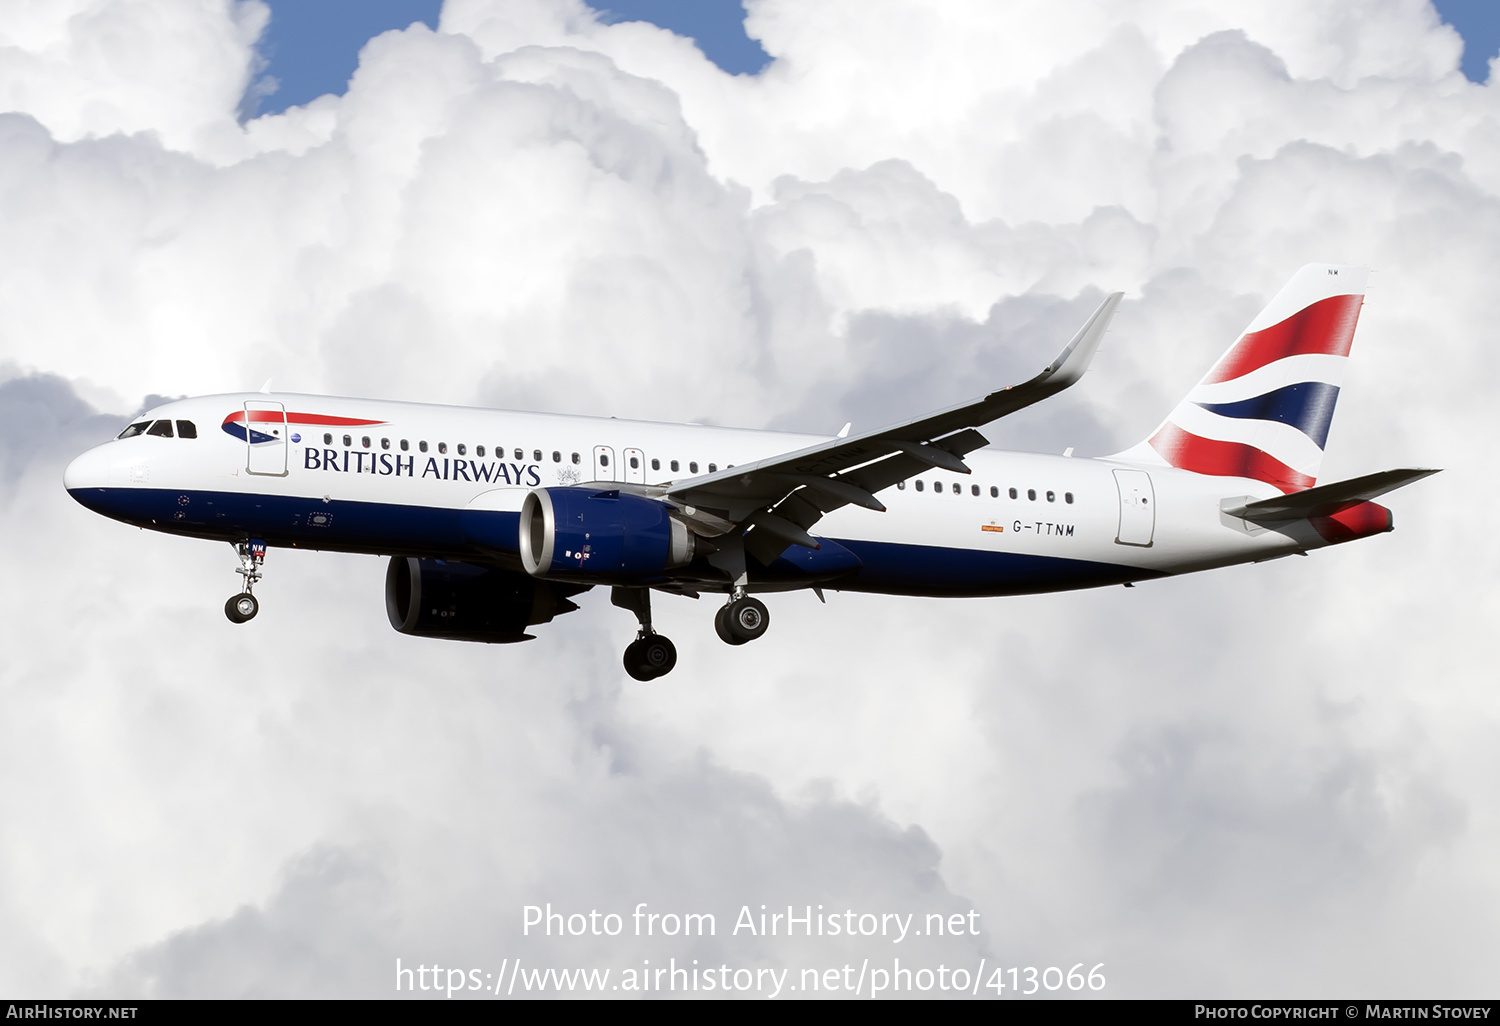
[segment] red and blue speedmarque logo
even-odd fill
[[[281,440],[278,435],[265,430],[257,430],[256,425],[267,427],[271,425],[300,425],[334,427],[366,426],[386,423],[384,421],[295,412],[264,409],[247,411],[243,410],[235,411],[226,417],[221,427],[227,434],[253,445]],[[300,442],[300,435],[294,434],[289,439],[293,442]]]

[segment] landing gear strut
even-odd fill
[[[648,588],[635,588],[615,587],[612,591],[611,600],[614,605],[630,610],[636,615],[640,625],[636,640],[626,648],[623,658],[624,667],[631,677],[640,681],[648,681],[665,675],[674,668],[677,658],[675,646],[668,638],[655,632],[651,626],[650,593]]]
[[[242,565],[235,571],[244,579],[244,591],[228,599],[225,605],[225,614],[230,621],[237,624],[246,622],[257,615],[259,608],[258,600],[253,596],[253,587],[263,576],[259,569],[265,561],[266,546],[263,541],[249,540],[236,543],[236,550]]]

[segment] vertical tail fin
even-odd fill
[[[1289,493],[1314,486],[1319,472],[1324,448],[1363,299],[1368,272],[1362,267],[1310,264],[1300,269],[1148,439],[1114,457],[1126,461],[1171,466],[1200,474],[1257,479]]]

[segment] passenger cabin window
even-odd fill
[[[951,487],[952,493],[957,495],[958,494],[962,494],[962,486],[958,482],[954,482]]]
[[[916,491],[920,492],[924,490],[924,482],[919,479],[915,481],[915,487]]]
[[[1028,489],[1027,494],[1029,500],[1035,501],[1037,497],[1037,492],[1033,489]]]
[[[698,464],[694,461],[689,463],[689,472],[693,474],[698,474]]]
[[[173,430],[171,420],[156,420],[147,431],[148,435],[163,437],[173,437]]]
[[[670,470],[673,472],[678,472],[680,468],[679,461],[673,459],[670,463]]]
[[[653,458],[651,461],[651,469],[655,471],[660,471],[660,460],[657,458]]]
[[[1074,495],[1070,492],[1066,492],[1064,497],[1067,504],[1072,504],[1074,501]]]
[[[541,463],[543,457],[543,452],[540,450],[533,450],[533,462]]]
[[[324,433],[323,440],[325,445],[331,445],[333,442],[333,435],[330,433]]]
[[[971,492],[973,496],[979,496],[981,493],[980,487],[977,485],[972,485],[971,488]]]
[[[346,433],[342,438],[342,442],[345,447],[350,447],[352,444],[352,437]]]
[[[466,455],[467,451],[466,443],[459,443],[456,448],[458,455]]]
[[[574,451],[571,455],[571,462],[576,465],[580,463],[580,454]]]
[[[990,494],[992,498],[998,498],[1000,493],[997,486],[991,486],[990,490]]]
[[[609,456],[601,453],[598,458],[601,466],[605,467],[609,466]]]
[[[521,448],[514,449],[514,458],[517,460],[524,460],[524,452]]]
[[[631,469],[639,469],[639,459],[632,455],[629,459],[629,464]]]
[[[363,448],[368,449],[371,447],[371,440],[370,436],[363,436],[361,442]]]
[[[447,450],[447,446],[446,442],[439,441],[438,446],[438,452],[441,454],[446,454]]]
[[[1013,500],[1018,498],[1018,492],[1016,488],[1011,487],[1008,492],[1009,498],[1013,499]]]
[[[1054,491],[1048,490],[1046,493],[1046,500],[1049,502],[1054,502],[1056,497]]]
[[[561,463],[561,455],[560,451],[553,451],[552,456],[552,461],[555,463]]]
[[[381,446],[382,450],[390,450],[390,439],[383,437],[381,440]]]
[[[899,481],[895,484],[898,490],[905,490],[905,481]]]
[[[186,420],[178,420],[176,423],[179,438],[188,439],[197,439],[197,431],[194,423]]]
[[[713,473],[717,472],[717,465],[711,462],[708,466],[708,472]]]
[[[409,442],[405,439],[401,439],[399,443],[399,447],[401,451],[409,451]]]
[[[419,441],[419,451],[423,453],[428,452],[428,442],[424,440]]]
[[[152,422],[150,421],[143,421],[130,425],[123,430],[117,437],[122,439],[136,436],[141,434],[149,428]]]
[[[481,445],[477,445],[475,451],[477,456],[481,458],[485,456],[486,451],[485,446]]]

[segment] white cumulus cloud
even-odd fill
[[[759,76],[727,76],[686,40],[644,23],[605,24],[580,0],[447,0],[436,32],[419,25],[370,40],[346,94],[239,123],[268,12],[263,3],[5,2],[0,7],[0,542],[0,989],[24,994],[389,995],[396,959],[494,972],[501,958],[620,967],[671,958],[819,970],[863,957],[1029,966],[1105,963],[1110,996],[1480,994],[1500,939],[1495,692],[1488,649],[1498,551],[1481,514],[1496,499],[1488,408],[1499,382],[1488,282],[1500,261],[1500,100],[1457,72],[1461,42],[1424,0],[1031,3],[750,0],[747,25],[774,59]],[[1393,466],[1444,465],[1445,473],[1391,497],[1397,532],[1312,556],[1123,589],[999,600],[775,596],[768,637],[737,650],[713,638],[710,603],[657,598],[658,625],[682,651],[675,674],[643,687],[623,677],[618,654],[634,626],[597,591],[527,645],[496,648],[403,638],[386,629],[375,558],[273,552],[256,622],[231,627],[218,610],[233,584],[229,550],[132,530],[88,514],[60,488],[60,468],[153,395],[201,394],[256,386],[553,411],[827,431],[913,415],[1028,376],[1047,362],[1107,290],[1128,295],[1091,375],[1070,392],[989,429],[997,444],[1089,455],[1122,449],[1150,430],[1298,265],[1326,259],[1375,268],[1323,469],[1329,480]],[[728,936],[740,906],[816,905],[876,912],[980,912],[980,936],[903,943]],[[688,940],[523,937],[523,904],[716,913],[718,936]]]

